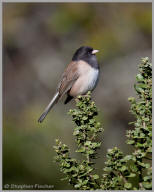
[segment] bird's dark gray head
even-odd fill
[[[77,61],[82,60],[86,62],[92,66],[93,67],[98,68],[98,64],[97,62],[96,55],[95,55],[98,51],[99,50],[95,50],[91,47],[87,46],[83,46],[78,49],[77,50],[74,54],[72,60],[73,61]]]

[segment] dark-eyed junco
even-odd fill
[[[43,113],[37,121],[41,123],[44,119],[53,106],[53,105],[57,103],[60,98],[65,94],[67,94],[67,97],[64,103],[66,104],[73,98],[79,95],[83,95],[87,93],[88,91],[92,91],[95,88],[98,81],[99,73],[99,66],[95,54],[99,51],[87,46],[81,46],[74,54],[71,63],[67,66],[64,72],[57,88],[57,90],[55,94]]]

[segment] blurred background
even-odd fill
[[[102,144],[102,148],[98,151],[99,157],[96,161],[97,172],[101,175],[104,164],[107,149],[116,146],[120,148],[126,154],[131,151],[131,147],[126,145],[126,130],[134,128],[127,124],[134,119],[129,112],[130,105],[128,101],[128,96],[135,96],[134,85],[137,72],[141,57],[149,56],[151,62],[152,36],[152,3],[44,3],[3,3],[3,184],[24,184],[31,185],[35,184],[46,185],[52,185],[54,190],[67,189],[72,189],[70,185],[65,181],[59,181],[64,176],[59,170],[58,166],[53,160],[55,154],[53,147],[57,138],[70,147],[72,157],[81,158],[75,153],[76,145],[72,134],[74,125],[71,121],[71,117],[67,113],[69,109],[75,107],[74,100],[67,105],[63,105],[65,97],[54,107],[42,124],[38,124],[37,120],[52,97],[56,89],[58,82],[65,67],[70,61],[75,50],[85,44],[101,51],[97,54],[101,70],[99,84],[94,91],[92,97],[99,109],[99,121],[103,124],[104,132],[100,137]]]

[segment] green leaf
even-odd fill
[[[84,180],[82,184],[85,185],[88,183],[88,180]]]
[[[81,153],[85,152],[85,147],[82,147],[77,150],[76,151],[76,152],[80,152]]]
[[[147,189],[152,189],[152,182],[144,182],[142,183],[146,190]]]
[[[128,169],[127,168],[125,165],[121,167],[120,170],[122,172],[123,172]]]
[[[127,189],[131,189],[132,185],[132,184],[128,182],[124,184],[124,187]]]
[[[76,188],[80,188],[81,184],[79,183],[73,186]]]
[[[146,176],[142,179],[144,179],[144,181],[149,181],[147,180],[151,179],[151,176]]]
[[[140,87],[135,85],[135,90],[139,93],[144,93],[144,90]]]
[[[131,145],[135,143],[135,141],[133,140],[127,140],[127,144],[131,144]]]
[[[89,146],[91,143],[91,141],[86,141],[85,144],[85,146]]]
[[[128,100],[129,101],[133,103],[134,101],[135,103],[135,98],[133,97],[129,97]]]
[[[141,74],[137,74],[136,79],[138,81],[143,81],[144,79],[142,75]]]
[[[136,176],[136,174],[134,173],[129,173],[131,174],[125,177],[128,177],[132,178]]]
[[[135,157],[132,155],[126,155],[123,159],[125,160],[123,161],[127,161],[126,162],[130,160],[131,160],[135,161]]]
[[[112,171],[112,168],[110,167],[106,167],[105,166],[104,171],[108,172]]]
[[[83,116],[83,120],[87,120],[89,118],[87,116]]]
[[[133,165],[130,165],[130,169],[134,172],[137,172],[138,170],[137,166],[135,164],[131,164]]]
[[[92,176],[94,178],[92,179],[96,179],[95,180],[99,178],[100,177],[96,174]]]

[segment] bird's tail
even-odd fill
[[[49,104],[46,108],[43,113],[38,120],[39,123],[41,123],[44,119],[48,113],[54,105],[55,104],[56,104],[60,96],[59,97],[59,92],[57,92],[52,99]]]

